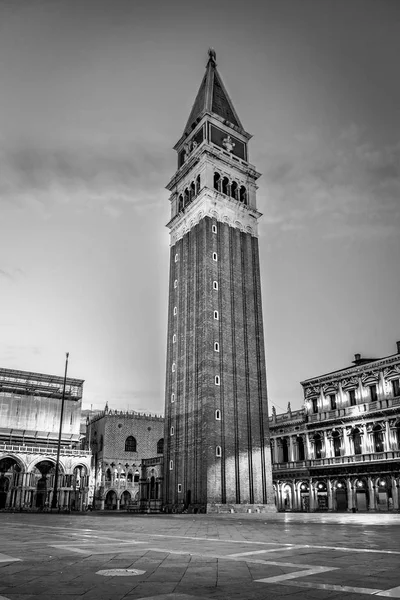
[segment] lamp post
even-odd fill
[[[53,493],[51,509],[55,509],[57,506],[58,486],[59,464],[62,430],[62,426],[64,409],[65,393],[67,373],[69,353],[67,351],[66,355],[65,370],[63,386],[62,397],[61,409],[60,422],[58,442],[57,449],[57,454],[55,471],[55,475]]]

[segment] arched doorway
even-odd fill
[[[369,499],[367,485],[366,481],[364,479],[356,480],[355,487],[355,505],[357,510],[362,512],[363,511],[367,511],[369,507]],[[348,507],[351,508],[353,507]]]
[[[117,496],[115,491],[111,490],[107,493],[105,501],[105,508],[109,510],[116,510],[117,506]]]
[[[308,512],[310,507],[309,506],[310,502],[309,497],[309,484],[306,482],[302,482],[300,485],[300,505],[301,511]]]
[[[389,492],[392,492],[388,488],[388,483],[385,478],[379,478],[376,483],[376,506],[377,510],[382,511],[389,511]]]
[[[121,509],[127,509],[131,500],[131,495],[129,491],[125,490],[122,495],[121,497],[120,506]]]
[[[282,489],[283,509],[285,511],[289,511],[293,509],[292,487],[288,484],[285,484]]]
[[[339,480],[336,485],[336,510],[339,512],[346,512],[348,508],[347,492],[346,485],[345,481]]]
[[[33,483],[36,490],[33,502],[33,506],[40,510],[50,505],[52,492],[54,487],[55,465],[51,460],[43,460],[36,464],[32,471],[33,479]],[[59,472],[61,473],[61,467]]]
[[[9,507],[16,507],[21,502],[22,484],[23,477],[22,468],[18,460],[13,457],[6,457],[0,460],[0,510]]]
[[[328,509],[328,499],[327,486],[325,481],[318,481],[315,488],[316,489],[317,503],[317,507],[316,507],[318,511],[327,511]]]
[[[86,465],[76,465],[73,470],[72,480],[71,485],[72,485],[71,500],[71,510],[82,510],[85,499],[85,491],[87,476],[88,471]]]

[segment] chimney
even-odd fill
[[[397,353],[400,354],[400,341],[398,341],[396,342],[397,348]]]
[[[361,357],[361,355],[357,353],[358,354],[353,355],[355,356],[355,358],[354,362],[356,363],[360,361]]]

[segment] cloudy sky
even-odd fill
[[[164,391],[169,239],[165,225],[169,219],[167,183],[177,167],[173,146],[182,133],[203,74],[210,45],[216,49],[218,67],[245,129],[255,135],[250,146],[250,160],[261,173],[258,201],[262,214],[260,241],[269,402],[284,411],[290,400],[293,409],[302,406],[301,380],[348,365],[356,354],[382,356],[394,353],[400,334],[400,83],[398,61],[400,53],[400,2],[396,0],[234,0],[193,2],[189,0],[0,0],[0,366],[63,375],[65,351],[70,351],[69,375],[85,379],[84,407],[102,408],[107,400],[111,407],[162,412]]]

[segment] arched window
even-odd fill
[[[195,182],[192,182],[190,188],[190,200],[193,200],[195,198],[196,194],[196,189]]]
[[[174,403],[175,401],[175,393],[172,393],[171,396],[171,403]]]
[[[170,435],[173,436],[174,434],[174,426],[171,426],[170,431]]]
[[[125,442],[125,451],[128,452],[136,452],[137,450],[137,444],[136,439],[132,436],[128,436]]]
[[[214,290],[218,290],[218,283],[217,281],[213,281],[213,288]]]
[[[158,440],[157,445],[157,454],[163,454],[164,448],[164,438],[162,438]]]
[[[215,320],[219,320],[219,315],[218,311],[214,311],[214,318]]]
[[[245,187],[243,186],[241,186],[239,192],[239,200],[245,204],[247,204],[247,191]]]
[[[219,352],[219,344],[220,343],[216,342],[214,344],[214,350],[215,352]]]
[[[282,450],[283,462],[287,462],[289,461],[288,448],[288,443],[286,438],[283,438],[282,441]]]
[[[199,174],[196,179],[196,195],[198,195],[200,191],[201,183],[201,181],[200,174]]]
[[[214,223],[212,226],[212,232],[216,234],[217,234],[217,227]]]
[[[352,438],[353,438],[354,454],[358,455],[362,454],[361,435],[360,431],[357,427],[353,429]]]
[[[335,458],[336,457],[340,457],[341,455],[341,444],[340,435],[338,431],[334,431],[332,434],[333,448]]]
[[[100,438],[99,447],[99,451],[102,451],[103,450],[104,442],[103,435],[101,435]]]
[[[130,484],[133,480],[133,475],[131,471],[129,471],[127,476],[127,480]]]
[[[108,468],[106,471],[106,475],[105,477],[106,481],[111,481],[111,470]]]
[[[186,207],[187,205],[190,201],[189,191],[187,187],[184,192],[184,206]]]
[[[314,437],[315,457],[316,459],[320,459],[322,456],[322,442],[320,434],[315,434]]]
[[[184,205],[182,193],[179,197],[178,204],[178,212],[181,212],[183,209]]]
[[[226,195],[229,195],[229,179],[226,177],[224,177],[222,181],[222,193]]]
[[[215,385],[219,386],[220,384],[220,378],[217,374],[215,377]]]
[[[220,446],[216,446],[216,455],[217,457],[221,457],[222,455],[222,450]]]
[[[221,412],[218,408],[215,412],[215,416],[216,420],[221,420]]]
[[[134,483],[138,483],[139,481],[140,476],[139,471],[136,471],[134,475]]]
[[[215,190],[220,191],[221,189],[221,178],[219,173],[217,172],[215,172],[214,175],[214,189],[217,189]]]
[[[373,436],[374,442],[375,452],[384,452],[384,433],[380,425],[377,425],[373,427]]]
[[[233,181],[231,185],[230,193],[231,197],[235,199],[236,201],[238,198],[238,186],[237,182]]]

